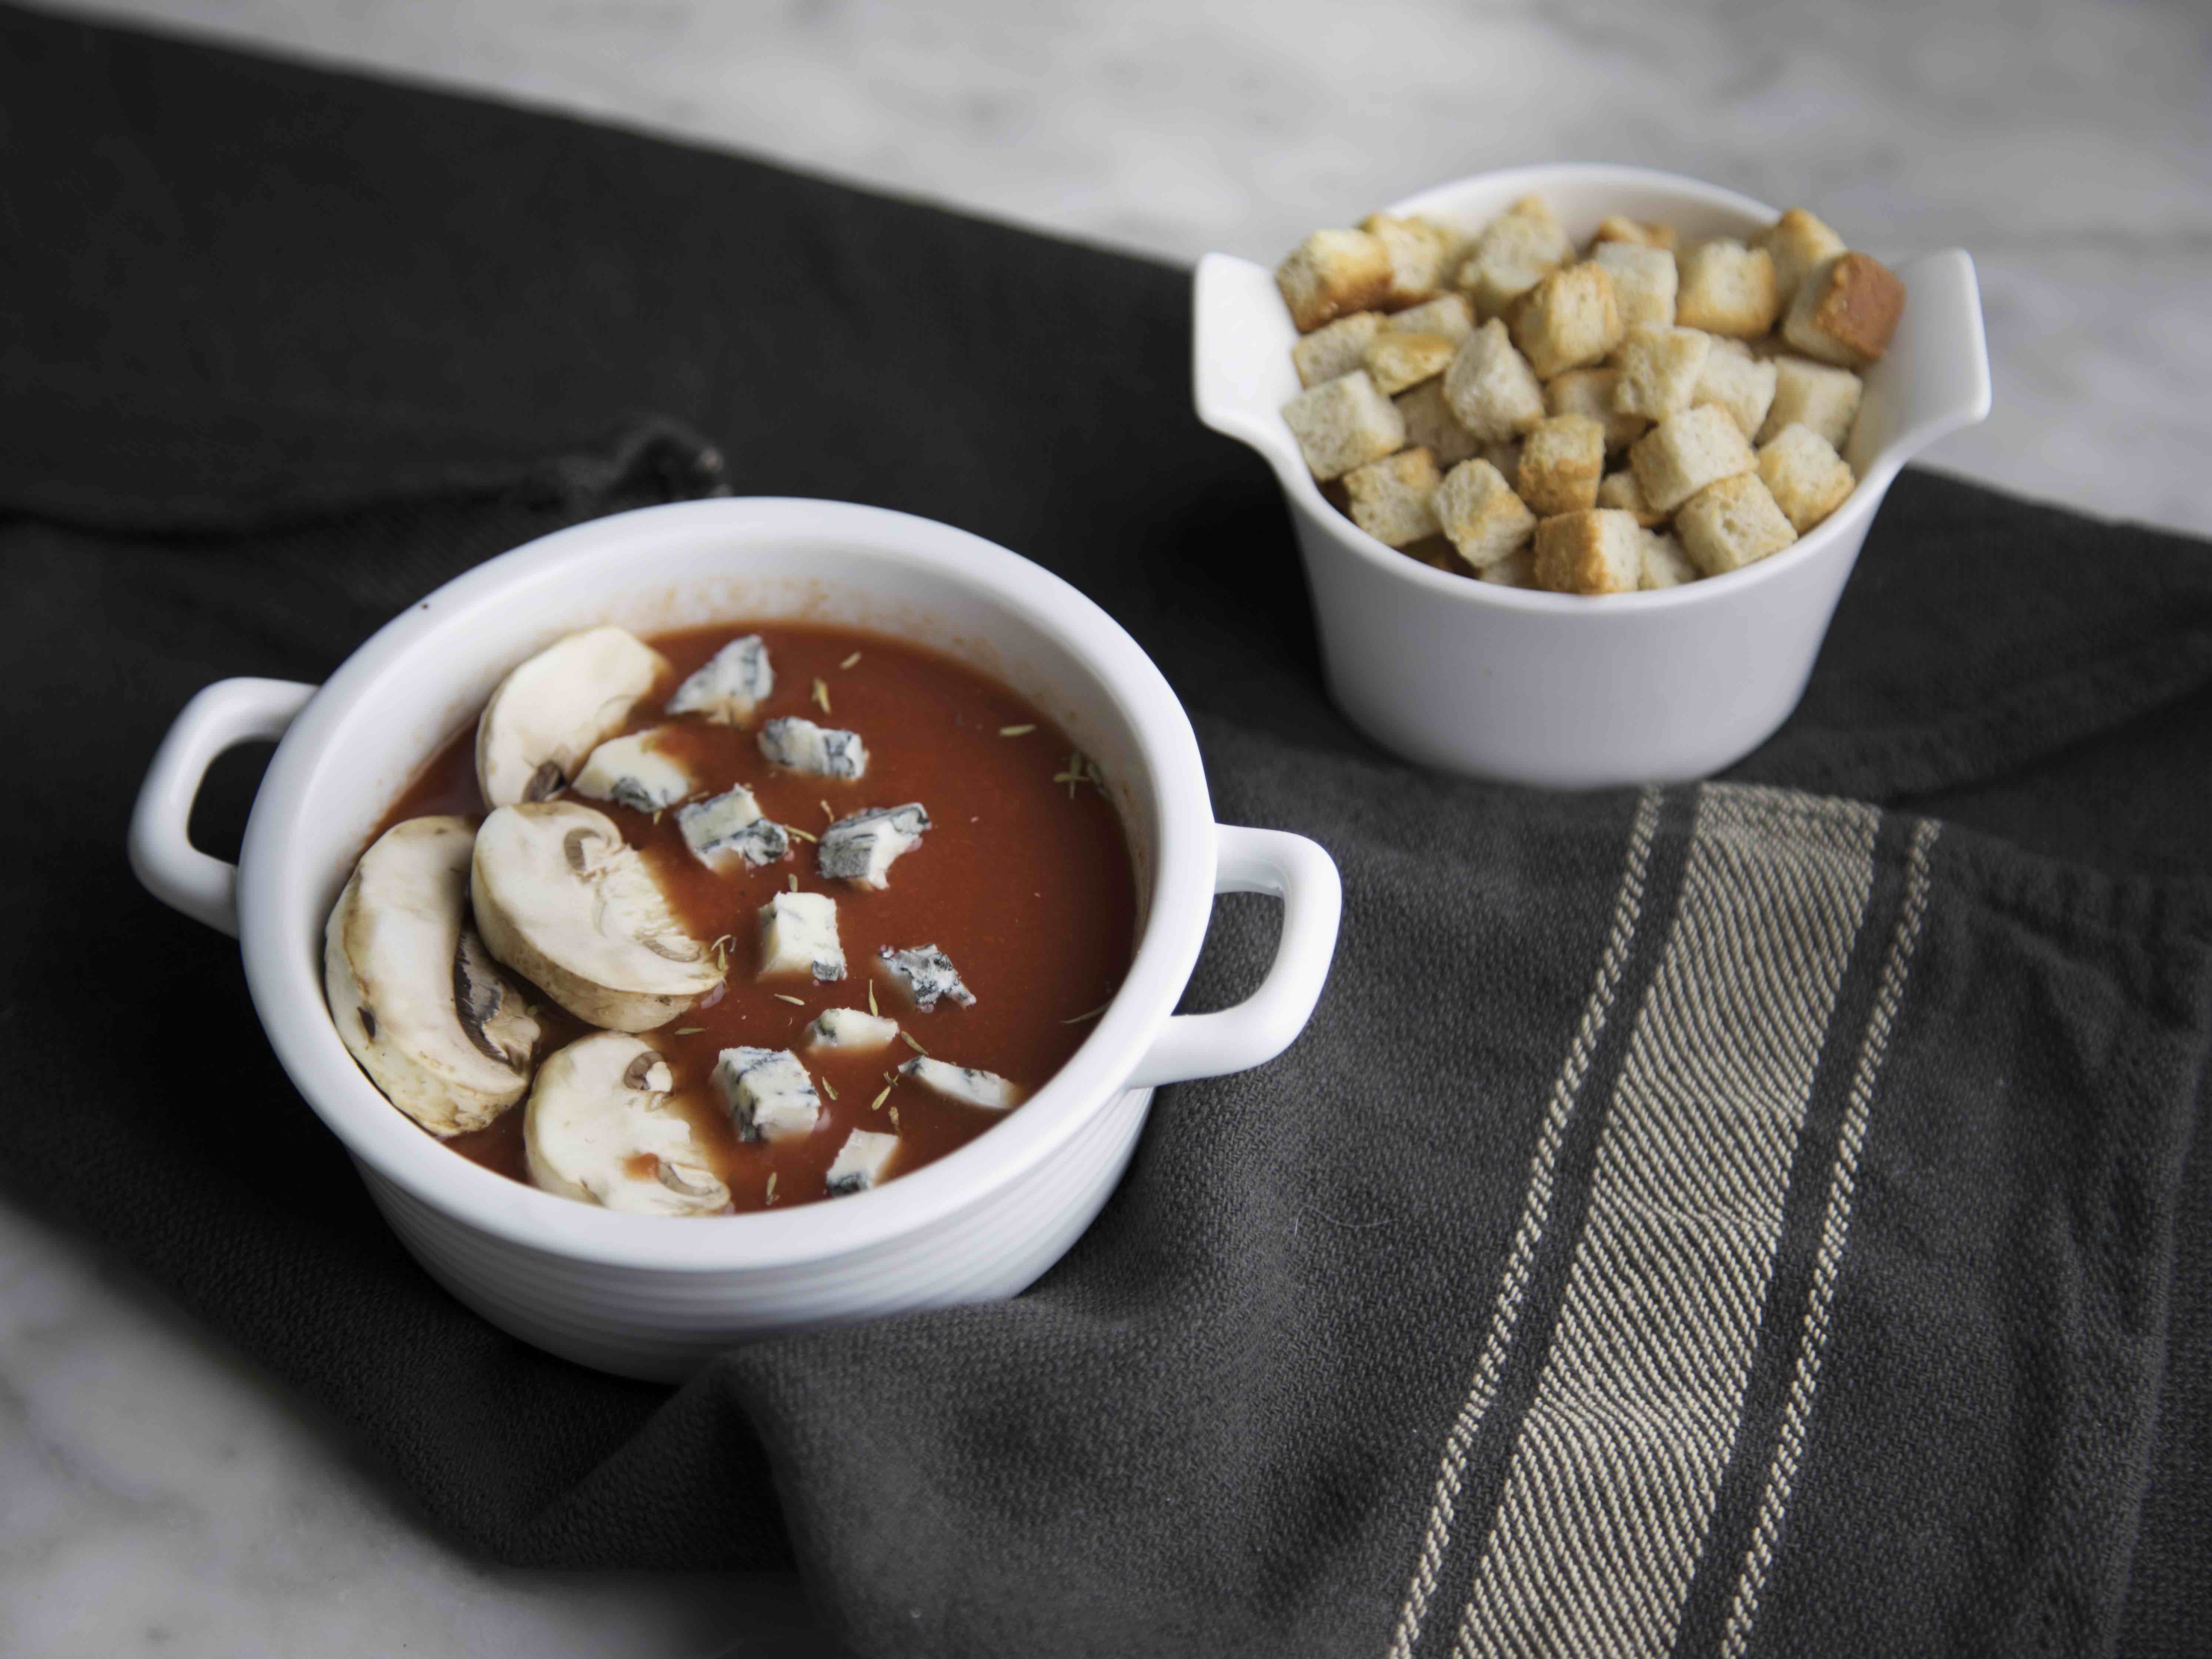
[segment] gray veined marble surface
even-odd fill
[[[728,145],[862,182],[1182,260],[1214,247],[1272,262],[1314,225],[1346,222],[1427,183],[1495,166],[1562,158],[1632,161],[1713,179],[1779,204],[1807,202],[1860,246],[1897,252],[1964,245],[1980,264],[1996,384],[1995,416],[1931,458],[1953,470],[2090,510],[2212,533],[2212,8],[2196,1],[1828,0],[1820,6],[1572,0],[1453,5],[1437,0],[1130,0],[1130,3],[744,4],[702,0],[105,0],[104,11]],[[466,1562],[437,1542],[346,1447],[343,1433],[80,1244],[0,1212],[0,1653],[31,1655],[569,1655],[813,1652],[788,1588],[696,1576],[511,1574]]]

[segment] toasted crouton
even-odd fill
[[[1399,395],[1395,400],[1404,421],[1408,445],[1428,448],[1438,466],[1447,468],[1481,453],[1482,445],[1459,422],[1444,398],[1441,380],[1431,379]]]
[[[1791,356],[1773,358],[1777,376],[1774,397],[1757,436],[1761,442],[1771,440],[1790,423],[1809,427],[1840,453],[1845,447],[1862,398],[1863,383],[1850,370]]]
[[[1684,502],[1675,517],[1675,531],[1687,556],[1705,575],[1717,575],[1743,568],[1792,544],[1797,534],[1756,472],[1745,472],[1721,478],[1705,486]]]
[[[1546,518],[1537,523],[1534,538],[1534,574],[1538,586],[1552,591],[1595,595],[1636,592],[1641,583],[1644,532],[1626,512],[1588,508]]]
[[[1660,513],[1672,513],[1692,495],[1718,479],[1756,471],[1756,457],[1731,416],[1709,404],[1681,410],[1667,417],[1631,447],[1630,461],[1645,506]]]
[[[1882,356],[1901,316],[1906,295],[1901,282],[1882,263],[1862,252],[1848,252],[1813,270],[1802,282],[1784,325],[1784,337],[1794,349],[1822,361],[1856,369]]]
[[[1712,344],[1711,336],[1687,327],[1643,325],[1626,331],[1613,359],[1619,372],[1613,405],[1619,413],[1659,420],[1690,405]]]
[[[1519,471],[1523,447],[1520,441],[1488,443],[1483,446],[1481,455],[1517,493]]]
[[[1665,523],[1668,515],[1651,511],[1644,503],[1632,471],[1624,471],[1607,475],[1601,480],[1596,503],[1601,507],[1629,512],[1641,527],[1652,528]]]
[[[1593,239],[1593,247],[1611,243],[1640,246],[1671,252],[1676,247],[1677,232],[1672,225],[1658,222],[1641,222],[1618,216],[1608,216],[1599,223]]]
[[[1388,308],[1397,309],[1429,301],[1443,290],[1444,260],[1451,248],[1437,227],[1424,220],[1395,218],[1378,212],[1363,221],[1360,228],[1381,243],[1391,264],[1389,285],[1379,303]]]
[[[1459,464],[1446,475],[1432,498],[1431,506],[1440,526],[1463,562],[1473,570],[1481,571],[1525,543],[1535,527],[1536,519],[1493,465],[1477,459]]]
[[[1618,369],[1595,368],[1571,370],[1549,380],[1544,388],[1547,410],[1550,416],[1581,415],[1599,422],[1605,430],[1605,446],[1609,452],[1623,449],[1642,434],[1649,423],[1643,416],[1620,414],[1613,406],[1620,374]]]
[[[1385,331],[1425,332],[1443,335],[1458,343],[1474,331],[1475,322],[1471,302],[1464,294],[1451,293],[1384,318],[1382,326]]]
[[[1509,442],[1536,425],[1546,416],[1540,385],[1528,362],[1513,346],[1504,323],[1493,319],[1463,341],[1444,376],[1445,396],[1459,422],[1483,442]]]
[[[1771,362],[1752,358],[1748,354],[1716,349],[1711,352],[1692,396],[1692,404],[1711,404],[1727,410],[1747,439],[1753,435],[1765,420],[1774,395],[1778,371]]]
[[[1618,240],[1600,242],[1592,252],[1591,262],[1606,271],[1612,281],[1623,329],[1641,325],[1670,325],[1674,323],[1679,276],[1675,259],[1668,251]]]
[[[1389,252],[1376,237],[1358,230],[1328,229],[1315,232],[1277,268],[1277,284],[1300,333],[1310,332],[1340,316],[1380,305],[1390,290],[1392,270]]]
[[[1583,416],[1571,414],[1548,417],[1527,434],[1513,487],[1540,518],[1595,507],[1604,462],[1604,429],[1599,422]]]
[[[1459,565],[1449,544],[1439,534],[1433,534],[1397,550],[1414,561],[1445,573],[1460,576],[1466,574]]]
[[[1500,315],[1510,304],[1550,273],[1573,258],[1573,247],[1564,229],[1540,197],[1523,198],[1484,228],[1457,273],[1457,285],[1473,298],[1480,315],[1486,319]]]
[[[1474,573],[1477,580],[1493,585],[1532,589],[1535,587],[1533,548],[1524,544]]]
[[[1452,340],[1442,335],[1393,331],[1379,332],[1363,355],[1363,365],[1381,391],[1391,395],[1443,373],[1454,359],[1457,348]]]
[[[1767,252],[1725,238],[1705,241],[1680,254],[1675,321],[1683,326],[1748,339],[1767,332],[1779,309],[1773,263]]]
[[[1514,309],[1512,336],[1540,380],[1548,379],[1568,369],[1602,360],[1621,340],[1622,326],[1610,276],[1601,266],[1586,263],[1560,270],[1545,276]]]
[[[1344,475],[1351,516],[1363,531],[1389,545],[1399,548],[1437,532],[1438,525],[1431,503],[1441,479],[1431,453],[1424,448],[1411,448],[1355,469]]]
[[[1759,476],[1796,532],[1802,536],[1825,519],[1849,496],[1856,482],[1851,469],[1825,439],[1806,426],[1792,423],[1758,451]]]
[[[1404,421],[1395,405],[1381,393],[1364,370],[1358,370],[1298,393],[1284,406],[1282,413],[1316,479],[1335,479],[1354,468],[1391,454],[1404,445]]]
[[[1364,311],[1340,318],[1301,337],[1292,348],[1292,357],[1303,386],[1310,388],[1362,367],[1363,354],[1384,323],[1381,313]]]
[[[1639,586],[1644,591],[1656,591],[1682,585],[1698,579],[1699,573],[1674,538],[1645,530],[1642,549],[1642,562]]]
[[[1821,264],[1846,252],[1846,246],[1838,234],[1818,217],[1801,207],[1786,210],[1775,224],[1753,236],[1750,246],[1766,250],[1774,264],[1778,302],[1786,312],[1806,275]]]

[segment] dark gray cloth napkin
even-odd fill
[[[2188,1651],[2206,1613],[2212,1198],[2195,1134],[2211,998],[2212,556],[2204,546],[1908,473],[1884,507],[1802,710],[1725,784],[1568,798],[1432,778],[1372,751],[1325,702],[1288,528],[1264,471],[1187,415],[1187,275],[676,146],[20,13],[0,13],[13,275],[0,360],[0,660],[19,785],[0,867],[0,1183],[118,1250],[339,1419],[439,1527],[486,1555],[532,1564],[796,1566],[839,1641],[878,1654]],[[320,678],[397,607],[495,551],[584,515],[721,489],[869,500],[975,529],[1071,577],[1134,632],[1194,711],[1220,816],[1313,835],[1345,872],[1344,941],[1311,1030],[1270,1067],[1162,1092],[1127,1182],[1064,1263],[1014,1302],[755,1345],[672,1392],[591,1375],[515,1343],[450,1301],[399,1250],[260,1039],[229,943],[161,909],[129,881],[120,840],[135,781],[170,714],[200,683],[232,672]],[[1231,1000],[1261,972],[1273,917],[1257,900],[1224,902],[1187,1006]],[[197,821],[214,851],[235,843],[256,757],[221,768]]]

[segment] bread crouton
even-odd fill
[[[1563,228],[1540,198],[1528,197],[1521,199],[1483,229],[1457,273],[1457,285],[1472,297],[1481,318],[1499,316],[1513,301],[1573,258],[1573,247]]]
[[[1609,243],[1645,246],[1671,252],[1674,250],[1678,238],[1675,228],[1664,222],[1636,221],[1620,216],[1609,216],[1600,222],[1593,238],[1593,248]]]
[[[1766,252],[1724,237],[1703,242],[1679,255],[1679,283],[1674,320],[1680,325],[1747,339],[1766,333],[1779,311],[1774,265]]]
[[[1711,337],[1700,331],[1680,326],[1643,325],[1627,331],[1613,360],[1619,372],[1614,397],[1615,411],[1656,421],[1690,406],[1712,344]]]
[[[1795,349],[1824,362],[1856,368],[1879,359],[1886,350],[1905,307],[1905,291],[1899,279],[1878,260],[1861,252],[1847,252],[1806,274],[1784,323],[1784,337]]]
[[[1629,512],[1641,527],[1652,528],[1666,522],[1668,514],[1653,512],[1644,504],[1632,471],[1623,471],[1607,475],[1601,480],[1596,504],[1601,507]]]
[[[1425,332],[1443,335],[1456,343],[1463,341],[1476,327],[1471,302],[1464,294],[1451,293],[1383,318],[1382,326],[1384,331]]]
[[[1283,415],[1316,479],[1335,479],[1354,468],[1389,455],[1405,445],[1405,422],[1395,404],[1381,393],[1364,370],[1357,370],[1298,393],[1283,406]]]
[[[1673,253],[1664,249],[1618,240],[1600,242],[1593,250],[1591,262],[1607,272],[1613,283],[1623,329],[1643,325],[1670,325],[1675,322],[1679,271]]]
[[[1364,231],[1326,228],[1314,233],[1279,265],[1276,272],[1277,285],[1301,334],[1310,332],[1340,316],[1380,305],[1390,290],[1392,270],[1389,255],[1379,240]]]
[[[1519,471],[1523,446],[1520,441],[1488,443],[1482,447],[1481,455],[1517,493]]]
[[[1746,472],[1723,477],[1705,486],[1684,502],[1675,517],[1675,532],[1691,561],[1706,575],[1717,575],[1750,565],[1795,543],[1797,534],[1756,472]]]
[[[1445,400],[1441,380],[1431,379],[1399,395],[1395,400],[1404,421],[1407,444],[1429,449],[1439,467],[1446,468],[1480,453],[1483,446],[1459,422]]]
[[[1688,583],[1698,579],[1699,573],[1674,537],[1656,533],[1646,529],[1642,547],[1642,564],[1639,586],[1643,591],[1656,591]]]
[[[1758,451],[1759,477],[1794,529],[1801,537],[1826,518],[1849,496],[1856,482],[1851,469],[1824,438],[1803,424],[1790,424]]]
[[[1444,377],[1445,395],[1455,415],[1467,429],[1485,443],[1511,441],[1546,417],[1541,387],[1536,375],[1510,340],[1504,324],[1492,318],[1462,342]]]
[[[1340,318],[1301,337],[1292,348],[1292,357],[1303,386],[1310,388],[1362,367],[1363,354],[1384,322],[1381,313],[1364,311]]]
[[[1436,226],[1424,220],[1395,218],[1378,212],[1364,220],[1359,228],[1380,242],[1390,264],[1389,286],[1377,303],[1393,310],[1429,301],[1443,290],[1444,259],[1451,249]]]
[[[1458,576],[1467,574],[1458,563],[1450,544],[1439,534],[1433,534],[1398,550],[1411,559],[1440,571]]]
[[[1370,535],[1389,545],[1399,548],[1437,532],[1439,526],[1430,503],[1441,481],[1432,457],[1425,448],[1411,448],[1350,471],[1344,476],[1352,520]]]
[[[1601,361],[1621,341],[1622,325],[1611,279],[1602,266],[1584,262],[1544,276],[1515,308],[1512,324],[1513,338],[1540,380],[1547,380],[1571,368]]]
[[[1595,595],[1636,592],[1642,580],[1644,532],[1627,513],[1589,508],[1545,518],[1537,524],[1534,537],[1534,572],[1537,586],[1549,591]]]
[[[1846,252],[1846,245],[1833,229],[1805,209],[1793,208],[1784,212],[1775,224],[1751,238],[1751,246],[1765,249],[1774,264],[1778,302],[1786,311],[1806,275],[1821,264]]]
[[[1845,447],[1863,396],[1863,384],[1858,376],[1847,369],[1790,355],[1773,358],[1777,376],[1774,396],[1757,437],[1762,442],[1773,439],[1789,424],[1805,424],[1840,453]]]
[[[1549,380],[1544,388],[1547,410],[1550,416],[1580,415],[1596,421],[1605,428],[1605,446],[1609,452],[1626,448],[1647,428],[1649,422],[1640,416],[1620,414],[1613,406],[1620,372],[1606,367],[1570,370]]]
[[[1448,472],[1432,498],[1431,506],[1441,528],[1464,563],[1479,573],[1524,544],[1534,529],[1537,520],[1497,469],[1483,459],[1463,462]]]
[[[1381,391],[1391,395],[1442,374],[1456,355],[1455,342],[1442,335],[1389,331],[1378,333],[1363,355],[1363,365]]]
[[[1528,589],[1535,588],[1533,548],[1524,544],[1475,573],[1477,580],[1494,585]]]
[[[1604,462],[1604,428],[1597,421],[1570,413],[1547,418],[1529,432],[1524,441],[1514,487],[1525,503],[1540,517],[1595,507]]]
[[[1756,471],[1756,458],[1744,435],[1728,412],[1709,404],[1681,410],[1667,417],[1631,447],[1630,462],[1646,507],[1671,514],[1692,495],[1717,480]]]
[[[1710,404],[1726,410],[1747,438],[1753,437],[1764,422],[1773,398],[1778,373],[1771,362],[1752,358],[1747,353],[1716,349],[1711,352],[1692,396],[1692,404]]]

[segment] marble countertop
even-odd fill
[[[1438,180],[1500,165],[1565,158],[1643,162],[1817,209],[1856,245],[1897,252],[1963,245],[1980,268],[1996,392],[1992,419],[1932,453],[1936,465],[2086,510],[2212,534],[2212,15],[2194,0],[2047,0],[2033,9],[1972,0],[1929,9],[1896,0],[1650,8],[1625,0],[1226,3],[983,1],[945,9],[826,0],[779,8],[703,0],[480,0],[446,8],[397,0],[103,0],[99,10],[745,149],[866,184],[1182,260],[1218,247],[1272,262],[1304,234]],[[332,1425],[85,1244],[0,1209],[0,1651],[38,1656],[390,1654],[699,1656],[819,1651],[789,1584],[694,1575],[512,1573],[464,1560],[430,1534]]]

